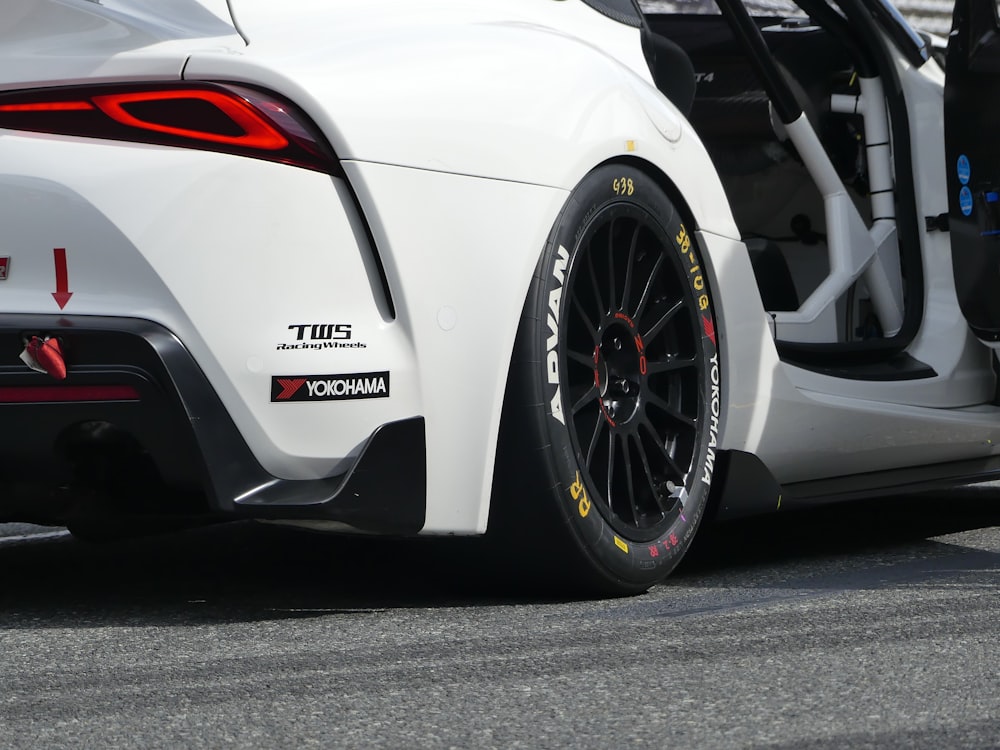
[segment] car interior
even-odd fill
[[[922,291],[921,264],[905,101],[885,45],[873,29],[871,13],[854,0],[843,0],[836,9],[824,2],[805,0],[784,15],[753,15],[740,0],[720,0],[714,12],[691,13],[686,3],[669,12],[644,10],[642,35],[644,51],[657,87],[689,118],[715,163],[745,243],[782,358],[808,368],[868,378],[882,370],[920,378],[929,369],[902,352],[920,324]],[[906,50],[922,63],[926,52],[919,38],[906,38]]]

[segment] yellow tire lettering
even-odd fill
[[[613,180],[612,188],[614,193],[620,196],[622,195],[629,196],[633,195],[635,191],[635,187],[633,179],[625,177],[621,177]]]
[[[677,244],[682,255],[686,255],[689,253],[691,246],[691,240],[683,224],[681,224],[679,232],[675,238]]]
[[[627,554],[629,553],[629,548],[628,544],[615,535],[614,538],[614,542],[616,546],[623,552]]]
[[[571,496],[574,500],[578,500],[578,511],[581,517],[586,518],[589,513],[591,506],[591,502],[587,496],[586,490],[582,482],[579,472],[577,471],[575,480],[570,487],[570,492]]]

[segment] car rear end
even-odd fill
[[[193,518],[244,517],[326,520],[372,531],[415,532],[423,525],[423,437],[412,348],[394,313],[382,268],[352,192],[328,144],[306,116],[282,96],[252,86],[183,81],[182,69],[193,52],[243,49],[223,3],[169,3],[151,11],[130,3],[44,2],[16,2],[0,25],[0,174],[0,426],[1,520],[67,521],[100,510]],[[381,468],[387,452],[404,456],[403,473],[389,477]]]

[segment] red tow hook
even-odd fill
[[[54,337],[47,337],[31,336],[30,340],[27,340],[25,348],[20,357],[25,364],[33,370],[47,374],[57,380],[66,379],[67,371],[65,362],[58,339]]]

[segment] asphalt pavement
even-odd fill
[[[837,507],[713,527],[671,580],[641,597],[599,601],[553,600],[517,591],[482,567],[475,542],[394,543],[329,537],[258,525],[228,526],[102,545],[80,543],[61,530],[11,525],[0,527],[0,747],[57,747],[800,748],[1000,748],[1000,486],[991,486]]]

